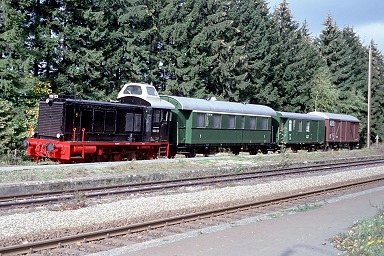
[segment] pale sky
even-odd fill
[[[325,28],[323,24],[329,14],[332,16],[333,20],[340,29],[348,26],[353,28],[353,29],[359,36],[363,45],[368,45],[372,38],[383,55],[384,53],[384,0],[287,0],[288,6],[292,13],[293,19],[301,24],[306,20],[308,24],[309,29],[312,36],[318,36],[321,30]],[[283,0],[267,0],[269,3],[271,13]]]

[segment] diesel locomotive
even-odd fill
[[[24,143],[27,149],[27,155],[31,156],[37,161],[42,158],[49,158],[60,163],[106,161],[119,161],[123,159],[151,159],[169,155],[169,132],[171,117],[170,110],[175,109],[173,105],[160,99],[155,88],[151,85],[135,84],[127,84],[123,88],[116,102],[102,102],[85,100],[64,96],[48,96],[40,100],[39,107],[38,127]]]
[[[340,148],[344,147],[352,149],[358,147],[359,137],[359,120],[353,116],[318,112],[304,114],[275,111],[268,106],[220,101],[214,99],[200,99],[172,96],[159,96],[153,85],[135,83],[125,84],[119,93],[116,101],[104,102],[84,100],[64,95],[48,95],[40,100],[38,123],[37,129],[31,132],[31,136],[24,142],[27,154],[37,161],[45,157],[61,163],[111,161],[149,159],[164,157],[172,158],[179,153],[191,158],[198,154],[210,155],[226,148],[235,154],[244,151],[254,155],[259,152],[280,151],[290,148],[294,151],[305,149],[309,151],[319,149]]]

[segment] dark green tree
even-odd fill
[[[296,112],[301,112],[305,113],[308,112],[313,111],[313,103],[311,100],[311,89],[313,85],[313,81],[319,73],[324,72],[326,66],[325,62],[321,57],[318,48],[314,45],[313,40],[309,33],[306,22],[304,23],[297,33],[297,38],[299,41],[299,47],[295,57],[296,63],[292,65],[295,70],[296,68],[296,90],[287,91],[288,96],[291,97],[291,101],[286,104],[292,105],[291,109]]]
[[[237,99],[236,92],[236,77],[233,71],[235,66],[233,58],[233,54],[236,44],[234,40],[234,36],[237,32],[233,25],[229,12],[234,8],[232,2],[214,1],[215,0],[204,1],[201,0],[197,1],[170,1],[161,14],[161,34],[163,39],[164,53],[161,62],[162,75],[167,79],[167,91],[172,94],[202,97],[212,95],[233,100]]]
[[[310,86],[309,82],[321,64],[321,62],[310,42],[310,38],[305,23],[301,29],[298,23],[294,21],[290,10],[287,1],[283,0],[279,7],[275,9],[273,17],[278,29],[278,41],[276,45],[277,52],[279,57],[275,59],[274,68],[274,86],[278,89],[278,93],[280,100],[280,104],[279,108],[285,111],[302,112],[308,109],[308,104],[310,97]]]
[[[381,52],[377,48],[375,44],[372,39],[370,45],[372,52],[372,68],[371,91],[371,136],[372,134],[371,140],[375,142],[375,136],[378,135],[381,142],[384,141],[384,58]],[[366,134],[366,129],[364,129],[362,134]]]
[[[319,37],[317,41],[321,55],[325,60],[331,74],[331,80],[338,88],[343,89],[344,82],[349,76],[347,66],[348,66],[347,59],[343,57],[347,55],[347,48],[344,41],[342,36],[342,32],[334,22],[331,16],[328,16],[324,24],[325,28],[321,32]]]
[[[144,4],[148,1],[137,0],[135,1],[126,1],[106,0],[101,3],[102,8],[108,29],[105,42],[103,45],[103,76],[109,80],[105,82],[110,93],[112,91],[115,96],[120,89],[121,85],[127,82],[150,82],[147,75],[148,71],[147,62],[150,55],[149,46],[150,39],[148,30],[152,27],[151,18],[148,5]]]
[[[349,91],[354,88],[359,91],[363,92],[366,96],[367,88],[368,65],[367,58],[367,49],[363,46],[359,37],[353,30],[351,27],[347,27],[342,30],[342,37],[347,47],[347,53],[344,57],[348,63],[347,68],[349,70],[349,74],[345,80],[340,86],[345,91]]]
[[[27,39],[28,35],[23,29],[27,21],[27,15],[23,12],[18,10],[23,10],[19,4],[19,2],[13,1],[1,1],[1,9],[0,48],[1,52],[0,67],[0,74],[1,78],[0,85],[0,98],[12,102],[18,102],[19,94],[24,90],[25,86],[22,82],[22,79],[27,76],[29,67],[28,62],[28,53],[25,43]]]
[[[242,79],[238,83],[239,99],[240,101],[258,104],[266,104],[276,108],[279,103],[277,88],[273,87],[274,74],[273,65],[278,56],[274,46],[277,41],[277,31],[271,18],[265,1],[241,1],[236,4],[237,7],[232,14],[235,24],[237,32],[236,37],[236,48],[234,53],[238,62],[235,73]]]
[[[360,117],[365,110],[365,107],[363,93],[365,89],[363,86],[366,75],[367,64],[362,60],[366,59],[365,51],[358,38],[351,28],[347,28],[342,31],[333,23],[332,19],[329,15],[324,23],[325,28],[321,33],[318,42],[320,51],[323,58],[325,59],[331,74],[331,82],[340,90],[339,101],[337,111],[341,113],[350,114]]]
[[[209,75],[208,70],[211,65],[211,59],[207,58],[206,54],[208,45],[207,36],[203,29],[206,18],[204,12],[208,11],[206,1],[173,1],[169,1],[160,14],[162,45],[160,63],[161,75],[166,92],[175,95],[195,96],[200,98],[204,97],[208,94],[207,85],[208,81],[207,76]]]
[[[53,87],[56,92],[82,95],[85,98],[89,98],[100,99],[108,91],[107,82],[108,77],[103,77],[104,61],[104,47],[107,38],[107,23],[105,20],[103,7],[98,0],[93,1],[83,2],[75,0],[68,0],[63,2],[57,17],[60,23],[60,28],[56,34],[60,44],[56,49],[59,53],[60,63],[56,76],[57,78],[54,82]]]

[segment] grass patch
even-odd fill
[[[333,241],[335,247],[340,250],[345,252],[349,255],[384,255],[384,209],[378,209],[378,212],[376,216],[370,219],[365,220],[356,222],[350,229],[347,233],[339,234],[332,238],[332,243]]]
[[[284,212],[274,212],[276,213],[271,213],[267,215],[268,217],[273,218],[280,218],[286,215],[286,213]]]
[[[317,209],[325,205],[323,204],[325,203],[318,203],[314,204],[307,204],[301,205],[291,211],[295,212],[306,212],[312,210]]]
[[[278,218],[282,217],[286,215],[292,214],[300,212],[304,212],[316,209],[321,207],[325,205],[325,203],[317,203],[313,204],[307,204],[301,205],[297,207],[288,209],[283,211],[271,213],[267,215],[268,217],[273,218]]]

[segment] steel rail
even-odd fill
[[[169,218],[157,220],[136,224],[102,230],[69,236],[41,241],[18,245],[0,248],[0,256],[8,255],[32,253],[43,250],[55,248],[74,243],[75,242],[84,242],[109,238],[111,237],[123,235],[160,228],[203,219],[220,216],[236,212],[245,211],[254,208],[261,207],[265,205],[275,204],[307,197],[339,190],[347,189],[356,186],[360,186],[384,180],[384,176],[377,177],[371,179],[357,182],[352,182],[342,185],[335,185],[327,188],[323,188],[301,193],[290,195],[259,201],[221,208],[205,211],[177,216]]]
[[[170,181],[170,180],[151,182],[100,187],[72,190],[50,191],[31,194],[24,194],[0,197],[0,209],[5,209],[25,205],[41,205],[70,200],[74,200],[78,194],[86,198],[98,198],[112,195],[125,194],[144,193],[190,186],[207,185],[223,182],[230,182],[260,178],[274,177],[294,174],[314,172],[328,170],[362,166],[366,167],[370,165],[384,164],[384,159],[379,159],[377,160],[368,160],[345,163],[337,163],[329,164],[298,167],[283,169],[275,169],[267,171],[260,171],[212,176],[190,178]]]

